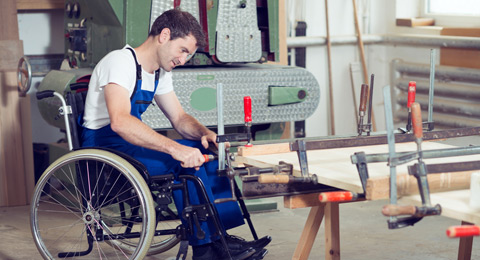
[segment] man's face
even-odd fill
[[[188,60],[195,52],[197,48],[196,44],[196,40],[193,36],[189,35],[182,38],[178,38],[174,40],[168,40],[165,44],[163,49],[162,47],[162,53],[160,53],[160,65],[165,71],[170,71],[177,66],[184,65]]]

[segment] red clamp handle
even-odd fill
[[[251,97],[249,96],[245,96],[244,99],[244,112],[245,116],[244,118],[246,123],[252,122],[252,112]]]
[[[348,201],[352,201],[357,199],[357,194],[353,192],[347,191],[335,191],[331,192],[323,192],[319,194],[319,201],[322,202],[335,202]]]
[[[480,228],[479,226],[471,225],[463,225],[461,226],[453,226],[448,228],[446,232],[447,236],[451,238],[460,237],[480,236]]]
[[[408,96],[407,107],[410,108],[413,103],[414,101],[415,103],[416,89],[416,83],[415,81],[411,81],[409,82],[408,91]]]

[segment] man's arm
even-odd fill
[[[193,117],[185,112],[180,103],[175,93],[173,91],[168,93],[160,95],[155,95],[155,99],[156,103],[172,124],[174,128],[183,138],[187,139],[196,140],[200,140],[205,148],[208,148],[208,142],[216,143],[216,133],[210,130],[203,125],[197,120]]]
[[[198,149],[185,146],[178,143],[156,132],[148,126],[138,119],[130,114],[131,109],[129,93],[126,89],[116,84],[110,83],[104,88],[107,107],[110,118],[112,130],[118,134],[129,143],[150,149],[170,154],[175,159],[181,162],[183,167],[193,167],[197,168],[203,164],[205,160],[203,156]]]

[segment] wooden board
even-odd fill
[[[460,190],[444,192],[436,193],[431,193],[431,200],[433,205],[440,204],[442,208],[442,214],[440,215],[447,217],[464,221],[478,225],[480,225],[480,210],[475,210],[471,209],[469,205],[470,195],[470,190]],[[420,196],[412,196],[414,195],[404,197],[399,200],[400,205],[412,205],[421,206],[421,201]]]
[[[369,146],[318,150],[307,151],[309,174],[316,174],[319,182],[334,187],[359,193],[363,193],[363,191],[356,167],[351,161],[350,156],[357,152],[363,151],[367,154],[388,153],[388,145]],[[237,162],[260,167],[264,167],[277,165],[281,160],[294,165],[294,176],[300,176],[301,174],[297,154],[292,151],[287,153],[282,153],[263,155],[259,155],[237,156],[236,160]],[[389,176],[390,170],[386,163],[368,163],[369,177],[384,176]],[[428,159],[424,160],[426,164],[480,160],[480,155],[474,155],[470,156],[452,157],[446,158]],[[454,147],[449,145],[433,142],[424,142],[422,145],[423,150],[444,149]],[[402,143],[396,145],[396,151],[401,152],[416,151],[416,143]],[[417,161],[413,161],[408,164],[402,165],[397,167],[397,175],[408,174],[407,166],[415,163]]]
[[[418,26],[432,26],[435,24],[435,20],[432,18],[397,18],[396,21],[396,25],[399,26],[413,27]]]
[[[480,68],[480,50],[476,49],[449,48],[448,48],[442,47],[440,53],[440,65],[454,66],[472,68]],[[441,35],[452,36],[480,37],[480,28],[445,28],[441,30]]]

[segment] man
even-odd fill
[[[171,70],[177,66],[182,65],[193,55],[198,47],[204,46],[205,38],[201,27],[193,16],[180,10],[169,10],[158,17],[154,23],[147,39],[138,48],[125,47],[107,54],[96,66],[91,77],[85,105],[83,140],[82,147],[99,146],[112,148],[130,155],[144,164],[151,175],[168,174],[194,174],[204,181],[210,200],[231,196],[227,179],[216,175],[217,163],[204,164],[205,160],[203,154],[207,152],[208,142],[216,143],[216,135],[183,110],[173,89]],[[202,222],[201,226],[206,235],[204,239],[197,239],[195,235],[189,238],[194,260],[207,259],[225,259],[228,254],[219,242],[211,223]],[[175,141],[157,133],[141,121],[141,115],[147,108],[153,99],[171,123],[172,127],[185,139]],[[267,236],[255,241],[248,241],[227,235],[228,246],[234,259],[259,259],[263,249],[272,239]],[[245,224],[237,202],[229,202],[216,205],[223,228],[227,230]],[[180,217],[183,208],[181,194],[175,192],[174,197]],[[189,185],[192,205],[201,203],[193,186]]]

